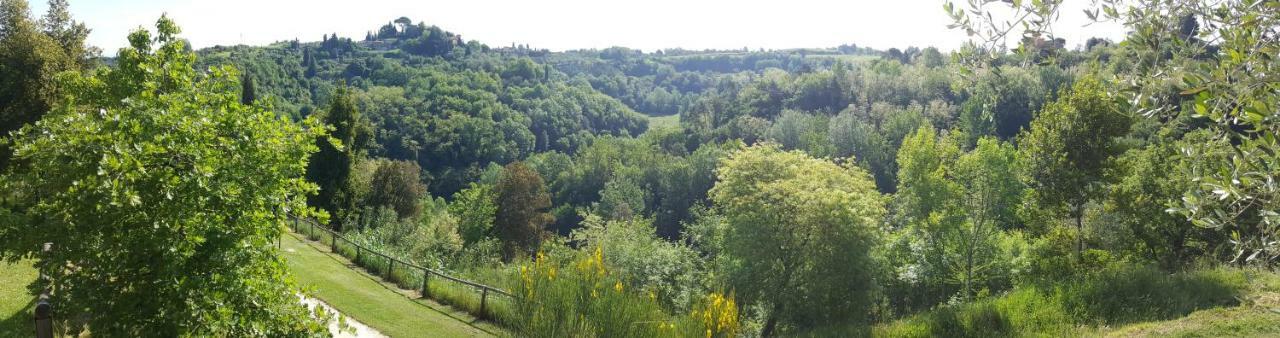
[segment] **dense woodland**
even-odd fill
[[[492,319],[518,336],[961,336],[1089,335],[1095,328],[1175,318],[1203,308],[1239,305],[1255,279],[1267,279],[1280,256],[1276,80],[1280,8],[1267,1],[1139,1],[1135,7],[1107,0],[1086,11],[1092,19],[1122,21],[1130,31],[1125,41],[1093,39],[1074,47],[1050,35],[1058,1],[940,4],[973,40],[955,52],[925,46],[878,50],[856,46],[785,50],[637,50],[620,47],[556,52],[525,45],[491,46],[404,16],[355,38],[329,34],[260,46],[217,46],[193,51],[167,17],[128,36],[130,46],[107,58],[83,42],[90,30],[69,17],[66,0],[53,0],[48,15],[32,18],[25,0],[2,0],[0,6],[0,183],[0,258],[37,258],[57,283],[56,306],[74,314],[69,330],[113,335],[323,335],[327,315],[311,313],[294,302],[296,289],[271,245],[291,217],[308,217],[401,259],[505,288],[518,296],[512,312]],[[1024,21],[1006,23],[979,14],[1000,6]],[[45,241],[59,245],[51,256],[37,251]]]

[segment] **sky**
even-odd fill
[[[555,51],[620,46],[650,51],[663,48],[708,49],[780,49],[806,47],[831,47],[850,43],[879,49],[932,46],[947,50],[959,47],[967,38],[963,32],[947,29],[950,19],[942,9],[943,0],[794,0],[772,1],[742,0],[544,0],[540,1],[498,0],[365,0],[353,1],[319,0],[70,0],[72,15],[93,30],[88,41],[110,55],[126,44],[127,33],[141,26],[152,28],[159,15],[166,13],[182,27],[183,34],[195,48],[239,44],[260,45],[283,40],[316,41],[329,32],[359,40],[365,33],[401,16],[440,27],[494,47],[522,44]],[[1067,47],[1075,47],[1094,35],[1119,40],[1125,32],[1116,25],[1089,25],[1081,10],[1089,1],[1068,0],[1054,32],[1067,40]],[[42,0],[30,0],[33,15],[42,15],[47,6]]]

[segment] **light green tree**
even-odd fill
[[[949,138],[941,138],[933,128],[924,125],[905,137],[897,155],[898,168],[897,192],[894,196],[895,219],[891,222],[901,229],[890,246],[897,250],[890,250],[890,265],[898,270],[897,274],[912,292],[892,297],[890,301],[910,307],[926,307],[934,305],[958,292],[956,285],[965,281],[956,277],[964,266],[955,256],[959,234],[966,219],[962,207],[963,187],[955,181],[954,167],[960,153],[958,146]]]
[[[960,259],[954,260],[961,268],[952,270],[963,272],[959,277],[963,281],[965,298],[973,297],[973,284],[988,278],[987,274],[997,263],[999,251],[996,241],[1001,230],[1015,221],[1014,211],[1025,187],[1017,178],[1018,172],[1016,151],[1013,147],[992,137],[985,137],[979,140],[975,149],[961,156],[956,164],[955,179],[962,191],[959,201],[967,218],[950,237],[953,255]]]
[[[953,226],[960,221],[961,214],[958,209],[961,196],[962,187],[951,179],[951,169],[960,154],[959,147],[953,142],[939,138],[936,131],[931,127],[923,125],[904,139],[897,155],[898,171],[898,184],[896,198],[898,216],[901,222],[926,233],[938,231]]]
[[[1130,117],[1119,109],[1109,97],[1098,79],[1088,76],[1077,80],[1070,90],[1045,107],[1031,125],[1030,129],[1019,137],[1020,155],[1034,195],[1041,206],[1060,210],[1065,209],[1068,216],[1074,220],[1077,231],[1077,257],[1083,250],[1083,218],[1086,204],[1100,196],[1104,192],[1103,178],[1112,158],[1121,151],[1114,139],[1127,133],[1131,124]]]
[[[47,118],[18,132],[14,140],[15,168],[0,179],[0,194],[17,197],[14,209],[0,212],[0,256],[9,261],[35,256],[51,281],[54,308],[72,331],[86,329],[96,336],[323,336],[329,332],[298,299],[300,290],[289,275],[274,245],[291,213],[309,214],[303,199],[316,188],[302,178],[307,156],[316,150],[312,142],[323,128],[309,120],[305,127],[280,117],[263,106],[246,106],[239,102],[236,70],[217,66],[202,74],[191,67],[195,57],[178,37],[179,27],[163,16],[156,24],[158,35],[140,29],[129,35],[130,46],[119,51],[118,68],[101,70],[91,77],[70,76],[63,83],[67,92]],[[38,254],[42,243],[52,243],[52,253]]]
[[[709,193],[714,206],[725,220],[723,248],[718,250],[718,258],[728,283],[742,300],[766,309],[762,336],[775,336],[781,327],[802,330],[826,324],[866,318],[870,308],[873,285],[870,249],[877,239],[876,233],[885,213],[884,202],[867,173],[860,168],[840,165],[810,157],[799,151],[784,151],[774,144],[752,146],[728,156],[717,170],[719,180]]]
[[[493,185],[473,183],[466,188],[455,194],[452,201],[448,206],[448,213],[458,218],[458,229],[465,246],[479,242],[489,236],[494,222],[497,209]]]

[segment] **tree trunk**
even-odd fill
[[[1082,254],[1084,246],[1083,239],[1083,234],[1082,230],[1083,226],[1083,205],[1080,205],[1075,208],[1074,214],[1076,220],[1077,236],[1077,246],[1076,251],[1077,261],[1082,261]]]
[[[973,261],[972,242],[971,245],[970,251],[967,255],[966,262],[966,268],[965,291],[965,301],[970,300],[972,293],[971,287],[973,276]]]
[[[782,304],[776,302],[769,314],[764,327],[762,328],[761,336],[765,338],[772,337],[774,336],[774,332],[776,329],[778,319],[778,315],[782,309]]]

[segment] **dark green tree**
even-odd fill
[[[243,105],[252,105],[257,99],[255,84],[253,78],[246,73],[242,73],[241,80],[241,86],[242,84],[240,100]]]
[[[0,113],[0,139],[25,125],[38,121],[52,106],[58,94],[57,84],[54,80],[56,75],[62,72],[86,69],[89,56],[83,44],[84,37],[89,32],[81,25],[70,20],[65,1],[54,0],[44,23],[32,21],[26,0],[2,0],[0,4],[0,80]],[[8,165],[10,149],[0,141],[0,172]]]
[[[509,260],[519,256],[528,255],[538,250],[543,240],[547,235],[545,227],[555,219],[545,211],[551,207],[551,201],[541,176],[522,162],[513,162],[505,167],[495,188],[497,208],[494,229],[497,238],[503,241],[504,259]]]
[[[374,206],[385,206],[393,208],[401,219],[418,217],[422,210],[421,199],[425,197],[426,189],[420,178],[421,170],[417,163],[412,161],[388,161],[378,166],[372,177],[368,204]]]
[[[310,205],[327,211],[332,217],[334,227],[338,227],[337,220],[343,219],[347,212],[354,210],[357,202],[351,183],[352,169],[356,159],[361,156],[369,137],[369,128],[356,107],[352,92],[344,85],[339,85],[333,94],[328,107],[321,117],[321,122],[331,128],[327,135],[316,140],[319,151],[311,157],[307,170],[307,178],[318,185],[320,189],[319,193],[310,197],[308,201]]]

